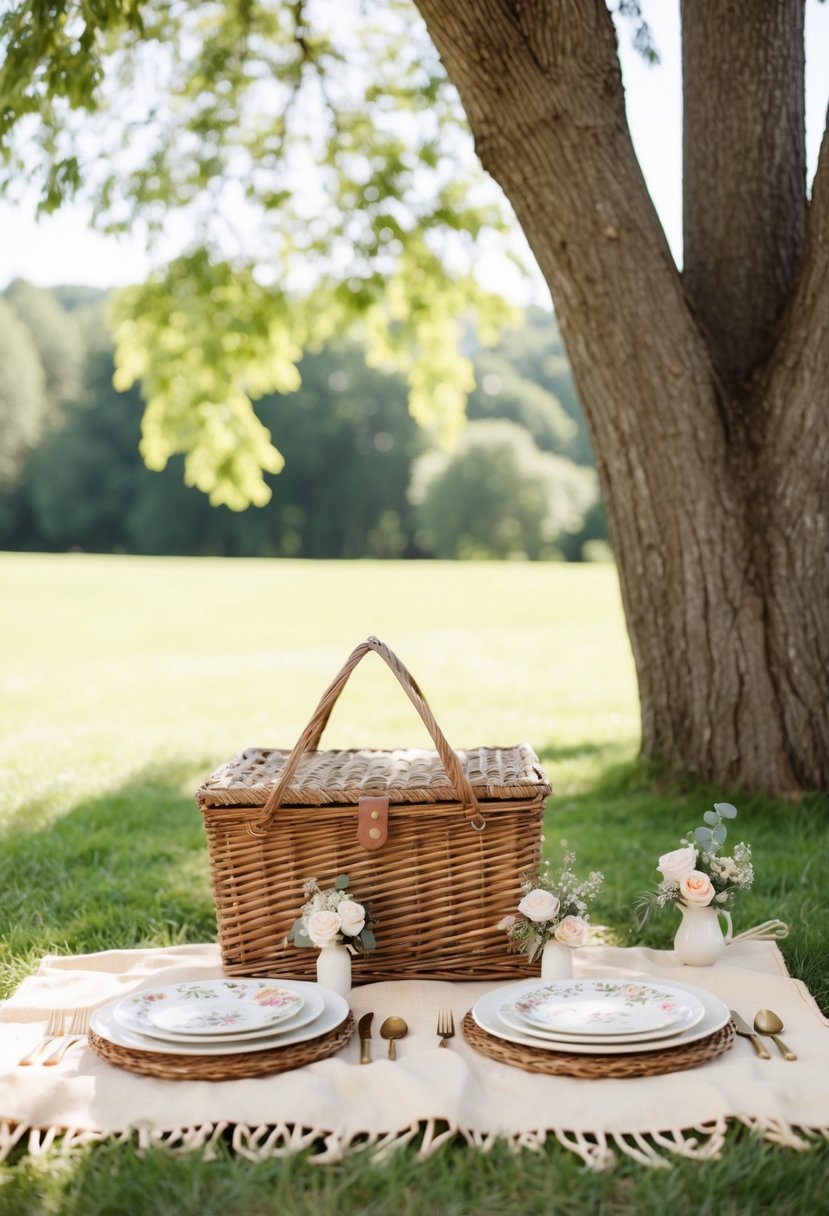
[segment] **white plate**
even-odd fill
[[[647,1032],[618,1035],[581,1034],[554,1033],[533,1026],[523,1021],[514,1011],[512,1002],[508,1001],[498,1009],[498,1014],[504,1025],[534,1038],[545,1039],[565,1046],[569,1043],[595,1044],[596,1050],[602,1050],[604,1044],[636,1044],[674,1037],[695,1025],[704,1015],[704,1005],[700,1000],[698,1011],[688,1018],[654,1032]]]
[[[294,981],[280,981],[280,986],[291,986],[302,992],[304,1003],[297,1013],[286,1018],[275,1025],[244,1032],[223,1034],[197,1035],[191,1034],[181,1035],[156,1027],[149,1020],[141,1021],[137,1018],[124,1019],[120,1008],[116,1007],[115,1016],[122,1025],[143,1035],[178,1043],[232,1043],[259,1039],[265,1037],[271,1038],[275,1035],[304,1026],[314,1021],[323,1012],[324,1002],[317,984]]]
[[[538,985],[538,980],[527,980],[496,989],[480,998],[472,1010],[474,1020],[482,1029],[505,1041],[543,1050],[585,1055],[610,1055],[658,1051],[689,1044],[705,1037],[722,1028],[729,1021],[729,1010],[718,998],[703,990],[672,982],[671,985],[697,997],[703,1005],[703,1016],[697,1024],[671,1037],[634,1043],[624,1042],[615,1044],[552,1039],[548,1036],[534,1037],[526,1031],[519,1031],[503,1023],[498,1013],[499,1007],[508,1000],[517,998],[525,991]]]
[[[111,1002],[94,1011],[90,1020],[91,1030],[114,1044],[136,1050],[166,1054],[201,1056],[219,1054],[239,1054],[256,1050],[264,1050],[304,1042],[323,1035],[336,1028],[347,1015],[349,1006],[344,999],[329,989],[310,983],[306,985],[296,981],[298,987],[314,988],[324,1001],[324,1007],[318,1018],[306,1025],[289,1028],[282,1026],[276,1027],[271,1035],[252,1039],[250,1035],[230,1043],[210,1041],[204,1044],[194,1043],[190,1040],[155,1039],[125,1028],[115,1014],[118,1001]]]
[[[155,1037],[181,1036],[207,1038],[234,1038],[240,1035],[264,1033],[302,1012],[306,997],[302,987],[291,981],[248,979],[220,979],[148,987],[117,1001],[116,1016],[125,1028]],[[159,1011],[169,1007],[173,1011],[165,1026]]]
[[[513,1012],[527,1024],[559,1037],[576,1035],[580,1038],[616,1036],[647,1035],[698,1020],[702,1012],[699,999],[681,988],[647,980],[606,978],[535,983],[512,1001]]]

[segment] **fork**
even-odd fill
[[[79,1042],[86,1036],[89,1026],[90,1011],[86,1008],[79,1008],[74,1010],[70,1027],[63,1037],[57,1048],[42,1061],[44,1066],[50,1066],[58,1064],[68,1049],[74,1044]]]
[[[454,1019],[452,1010],[442,1010],[438,1012],[437,1027],[437,1033],[440,1037],[439,1047],[446,1048],[448,1044],[448,1040],[455,1036],[455,1032]]]
[[[47,1029],[44,1035],[18,1062],[18,1066],[27,1066],[32,1064],[43,1049],[64,1033],[64,1026],[65,1010],[52,1010],[50,1014]]]

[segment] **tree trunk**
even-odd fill
[[[641,698],[643,751],[719,783],[781,793],[829,785],[829,732],[822,728],[829,699],[827,516],[827,227],[829,156],[824,149],[802,257],[806,186],[790,189],[803,141],[782,158],[787,193],[774,213],[773,226],[786,231],[780,252],[773,229],[760,231],[754,211],[740,227],[739,257],[751,263],[741,275],[704,277],[706,223],[720,241],[722,224],[709,221],[696,193],[712,188],[707,173],[685,185],[696,271],[688,289],[676,269],[636,161],[626,120],[614,29],[603,0],[485,0],[460,6],[449,0],[416,0],[468,114],[480,159],[508,196],[547,281],[591,432],[612,531]],[[718,6],[717,22],[706,35],[721,44],[713,65],[696,45],[685,66],[699,75],[686,81],[686,97],[718,90],[731,72],[749,73],[751,96],[762,96],[764,70],[776,91],[774,121],[742,111],[740,130],[725,124],[708,132],[757,168],[759,143],[781,118],[797,127],[803,98],[781,79],[797,56],[791,46],[735,52],[746,34],[738,6]],[[775,34],[802,38],[802,3],[775,5],[794,14]],[[724,186],[717,203],[727,213],[743,205]],[[731,316],[739,310],[738,341],[730,341]],[[769,173],[769,191],[777,196],[780,177]]]

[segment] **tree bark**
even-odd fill
[[[446,0],[416,0],[468,115],[480,158],[508,196],[546,278],[589,424],[612,531],[641,698],[642,751],[719,783],[781,793],[829,785],[829,734],[820,727],[829,701],[826,468],[826,270],[825,167],[814,199],[804,258],[800,259],[806,193],[780,207],[775,223],[788,226],[782,272],[771,232],[743,255],[755,261],[734,287],[746,319],[745,340],[730,341],[731,315],[704,308],[702,286],[691,299],[675,266],[637,164],[628,128],[613,24],[602,0],[482,0],[471,6]],[[686,82],[686,93],[717,87],[709,73],[759,69],[762,56],[719,53],[714,68],[698,50],[693,57],[699,79]],[[736,7],[719,6],[719,18],[708,36],[735,48],[745,32]],[[705,236],[695,232],[695,264],[704,262]],[[739,210],[741,202],[724,191],[718,205]],[[750,367],[736,367],[748,342],[752,342]]]

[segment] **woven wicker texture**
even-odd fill
[[[659,1051],[612,1055],[584,1055],[529,1047],[499,1039],[477,1025],[470,1010],[463,1019],[462,1028],[465,1039],[476,1051],[490,1058],[525,1071],[551,1075],[564,1075],[587,1079],[621,1079],[661,1075],[695,1067],[717,1057],[729,1049],[735,1040],[736,1032],[730,1020],[722,1029],[686,1046],[667,1047]]]
[[[550,789],[531,747],[477,748],[459,755],[450,747],[411,675],[387,647],[373,637],[356,648],[324,695],[291,753],[250,749],[215,773],[196,794],[206,830],[223,965],[228,974],[314,978],[316,951],[285,946],[284,939],[304,903],[303,884],[312,877],[327,886],[340,873],[348,873],[352,898],[369,904],[377,922],[377,949],[353,962],[353,983],[403,978],[504,979],[535,974],[521,955],[508,954],[505,934],[495,927],[519,903],[521,876],[538,868],[543,807]],[[316,749],[334,704],[356,664],[372,650],[385,661],[416,708],[436,746],[435,754],[417,749],[323,752]],[[365,795],[389,797],[388,839],[377,851],[366,851],[357,840],[358,800]]]
[[[216,1081],[271,1075],[299,1068],[334,1054],[347,1044],[356,1028],[353,1015],[350,1011],[343,1022],[325,1035],[300,1043],[240,1054],[180,1055],[127,1048],[115,1044],[91,1031],[88,1038],[89,1045],[106,1062],[134,1073],[166,1079]]]
[[[450,802],[458,796],[448,782],[445,767],[437,753],[415,748],[384,751],[350,750],[315,752],[301,757],[295,778],[284,794],[285,805],[355,804],[366,794],[388,796],[391,803]],[[511,747],[466,749],[456,751],[463,772],[480,803],[485,800],[534,798],[540,791],[546,796],[550,791],[532,748],[525,743]],[[200,807],[261,806],[266,803],[291,753],[283,750],[247,748],[221,767],[197,793]]]

